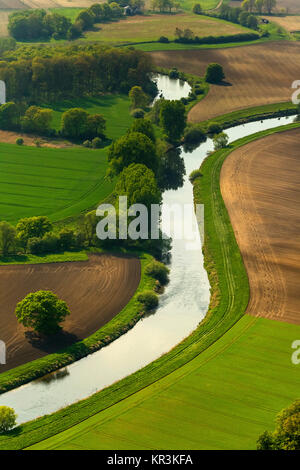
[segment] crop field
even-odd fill
[[[121,95],[114,94],[110,95],[106,95],[95,97],[87,97],[74,99],[48,105],[54,110],[53,119],[53,127],[58,130],[61,125],[61,118],[63,113],[70,108],[79,107],[84,109],[91,114],[98,113],[103,115],[106,120],[106,133],[108,138],[114,139],[124,135],[134,119],[130,115],[130,101],[128,95]]]
[[[49,9],[47,8],[74,7],[88,7],[95,3],[94,0],[0,0],[0,9],[19,9],[34,8],[32,9],[44,8]]]
[[[299,68],[299,62],[300,44],[293,42],[273,42],[242,47],[192,51],[158,51],[151,53],[156,64],[163,67],[176,67],[180,70],[201,76],[205,73],[206,66],[212,62],[217,62],[223,66],[226,78],[222,85],[210,85],[210,90],[207,96],[191,109],[188,119],[193,122],[203,121],[221,115],[251,107],[260,106],[275,103],[290,101],[292,93],[291,86],[298,74]]]
[[[246,315],[227,333],[216,343],[192,361],[160,381],[119,403],[73,427],[68,430],[34,446],[33,449],[182,449],[255,449],[257,437],[264,431],[273,429],[275,416],[281,409],[289,405],[292,397],[297,398],[299,394],[300,378],[297,367],[291,363],[291,344],[300,334],[300,327],[261,318],[256,318]]]
[[[277,9],[280,10],[281,8],[288,9],[288,13],[291,14],[300,13],[300,4],[298,0],[277,0]]]
[[[85,34],[86,40],[95,40],[118,43],[152,41],[157,41],[160,36],[165,36],[170,39],[175,39],[175,30],[177,27],[181,29],[191,29],[196,36],[203,37],[213,35],[228,35],[251,31],[250,30],[238,25],[213,18],[186,13],[181,14],[163,15],[158,14],[146,16],[136,16],[116,22],[98,25],[100,31],[92,31]]]
[[[300,324],[299,272],[300,258],[300,243],[299,236],[300,218],[299,214],[300,192],[299,184],[300,166],[298,150],[299,146],[300,130],[291,131],[270,136],[236,150],[226,160],[221,171],[221,185],[222,195],[228,210],[238,243],[248,272],[251,296],[247,311],[250,314]]]
[[[19,218],[37,215],[47,215],[52,220],[57,220],[77,214],[86,209],[95,205],[106,197],[113,190],[113,183],[104,179],[107,166],[106,150],[93,150],[78,148],[62,149],[23,147],[10,144],[0,144],[0,167],[1,171],[0,184],[1,199],[0,206],[2,220],[17,222]]]
[[[291,33],[296,32],[300,32],[300,16],[287,16],[285,17],[274,17],[272,20]]]
[[[90,255],[89,260],[80,262],[8,266],[0,266],[1,287],[1,297],[0,322],[1,338],[6,342],[7,350],[7,365],[1,367],[2,372],[56,351],[91,335],[120,312],[130,299],[138,286],[140,279],[140,262],[137,258],[121,256],[104,255]],[[24,327],[18,324],[14,312],[17,303],[29,293],[44,289],[52,291],[68,304],[71,314],[63,324],[63,332],[50,339],[42,341],[34,335],[30,337],[26,336]]]

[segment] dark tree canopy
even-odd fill
[[[180,101],[176,100],[172,101],[164,100],[161,105],[160,114],[160,122],[169,141],[174,142],[179,141],[183,134],[186,124],[186,119],[185,108],[184,104]]]
[[[216,63],[212,63],[208,65],[206,72],[205,78],[206,82],[216,84],[221,82],[225,77],[225,75],[223,69],[221,65]]]
[[[123,169],[134,163],[144,164],[156,174],[159,164],[158,158],[154,144],[146,135],[139,132],[131,132],[120,138],[110,146],[108,158],[110,162],[109,173],[111,175],[119,174]]]

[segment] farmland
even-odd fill
[[[188,13],[183,14],[161,15],[158,14],[146,16],[137,16],[125,19],[118,22],[99,25],[99,31],[93,32],[87,32],[84,39],[91,40],[97,40],[105,42],[113,42],[117,43],[136,42],[157,41],[160,36],[166,36],[171,40],[175,39],[175,28],[185,29],[188,28],[200,37],[204,37],[212,35],[216,35],[216,27],[218,36],[236,34],[250,31],[249,29],[220,20],[203,16],[199,16]]]
[[[297,367],[291,363],[291,344],[295,337],[300,336],[300,327],[246,315],[220,340],[194,360],[170,375],[142,391],[95,416],[68,430],[33,447],[33,449],[175,449],[255,449],[257,436],[267,429],[272,429],[276,413],[289,404],[292,398],[298,398],[300,380]]]
[[[193,107],[189,114],[189,121],[198,122],[213,118],[223,114],[261,105],[290,101],[291,97],[291,85],[298,73],[300,45],[292,42],[281,43],[271,42],[273,43],[260,44],[243,47],[216,49],[212,50],[155,52],[151,53],[157,65],[164,67],[172,67],[177,66],[179,70],[198,75],[203,75],[207,64],[211,62],[216,62],[222,64],[226,76],[225,83],[218,85],[212,85],[206,98]]]
[[[140,278],[140,262],[136,258],[101,255],[91,255],[87,261],[68,263],[57,263],[29,265],[8,266],[0,267],[1,286],[2,284],[0,320],[1,337],[7,344],[7,366],[1,368],[1,372],[31,361],[81,340],[89,336],[114,317],[128,302],[137,288]],[[13,313],[17,302],[21,300],[30,292],[49,289],[68,303],[71,313],[63,325],[64,329],[63,333],[42,342],[36,337],[28,338],[23,327],[17,323],[17,319]]]
[[[10,144],[0,144],[1,192],[1,216],[4,220],[15,222],[22,217],[27,217],[35,215],[48,215],[53,221],[77,214],[86,209],[94,206],[106,197],[113,190],[113,183],[108,181],[104,180],[107,164],[106,150],[93,151],[88,149],[77,148],[63,149],[20,147]]]
[[[300,324],[300,301],[298,292],[300,249],[298,233],[300,224],[299,211],[300,192],[298,183],[300,170],[298,154],[298,146],[300,133],[298,129],[262,139],[258,142],[248,144],[232,153],[224,163],[221,174],[221,189],[247,270],[250,284],[250,300],[247,310],[249,314]]]

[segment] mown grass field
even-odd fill
[[[0,144],[0,191],[1,195],[0,206],[1,220],[16,222],[19,218],[37,215],[48,215],[52,221],[78,214],[82,211],[95,205],[106,197],[113,190],[113,183],[104,179],[107,166],[107,157],[106,150],[93,150],[77,148],[61,149],[22,147],[11,144]]]
[[[61,119],[63,112],[67,111],[68,109],[77,107],[85,109],[88,112],[92,114],[98,113],[103,115],[106,120],[106,133],[108,138],[115,139],[125,134],[133,121],[133,119],[130,115],[130,101],[127,95],[114,94],[95,97],[76,98],[48,105],[54,110],[52,126],[57,130],[59,130],[61,126]]]
[[[243,318],[215,344],[191,362],[160,381],[99,414],[60,434],[33,446],[34,449],[207,449],[255,449],[257,437],[264,431],[273,429],[275,416],[283,408],[289,405],[292,399],[299,398],[300,376],[299,367],[291,363],[291,343],[300,336],[300,327],[270,320],[253,318],[247,315]]]
[[[84,34],[85,40],[108,42],[118,44],[131,42],[133,43],[137,42],[156,41],[162,36],[166,36],[171,40],[175,39],[175,28],[192,30],[199,37],[228,35],[248,32],[252,31],[239,25],[206,16],[201,16],[190,13],[179,13],[177,14],[156,14],[150,15],[129,17],[117,22],[95,25],[100,29],[97,31],[89,31]]]

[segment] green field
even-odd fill
[[[195,3],[200,3],[202,10],[210,10],[216,8],[220,2],[220,0],[202,0],[198,1],[190,0],[179,0],[180,5],[183,9],[191,12]],[[227,3],[229,1],[227,0],[223,0],[223,3]]]
[[[245,27],[222,20],[206,16],[189,13],[179,13],[177,14],[156,14],[141,16],[137,16],[125,18],[119,21],[96,25],[100,29],[93,31],[88,31],[84,33],[84,39],[90,41],[99,41],[105,43],[119,44],[134,43],[139,43],[149,41],[157,41],[160,36],[166,36],[171,40],[175,40],[175,28],[192,30],[194,34],[200,37],[230,35],[242,33],[254,32]]]
[[[289,405],[292,399],[299,398],[300,379],[299,368],[291,363],[291,343],[300,336],[300,327],[270,320],[254,318],[246,315],[216,343],[195,359],[165,378],[147,388],[64,432],[33,446],[34,449],[209,449],[255,449],[257,436],[265,430],[272,430],[274,426],[274,418],[279,411]]]
[[[113,183],[104,179],[107,167],[107,154],[105,149],[99,150],[94,150],[79,148],[58,149],[27,147],[0,143],[0,191],[1,195],[0,206],[1,220],[6,220],[15,223],[19,218],[37,215],[48,215],[53,222],[77,214],[95,205],[106,197],[113,190]]]
[[[54,110],[53,121],[53,127],[57,130],[59,130],[61,126],[61,118],[63,113],[70,108],[80,107],[92,114],[98,113],[103,115],[106,120],[106,133],[108,138],[115,139],[125,134],[133,121],[133,119],[130,115],[130,101],[127,95],[116,94],[91,97],[78,98],[49,104],[49,107]]]

